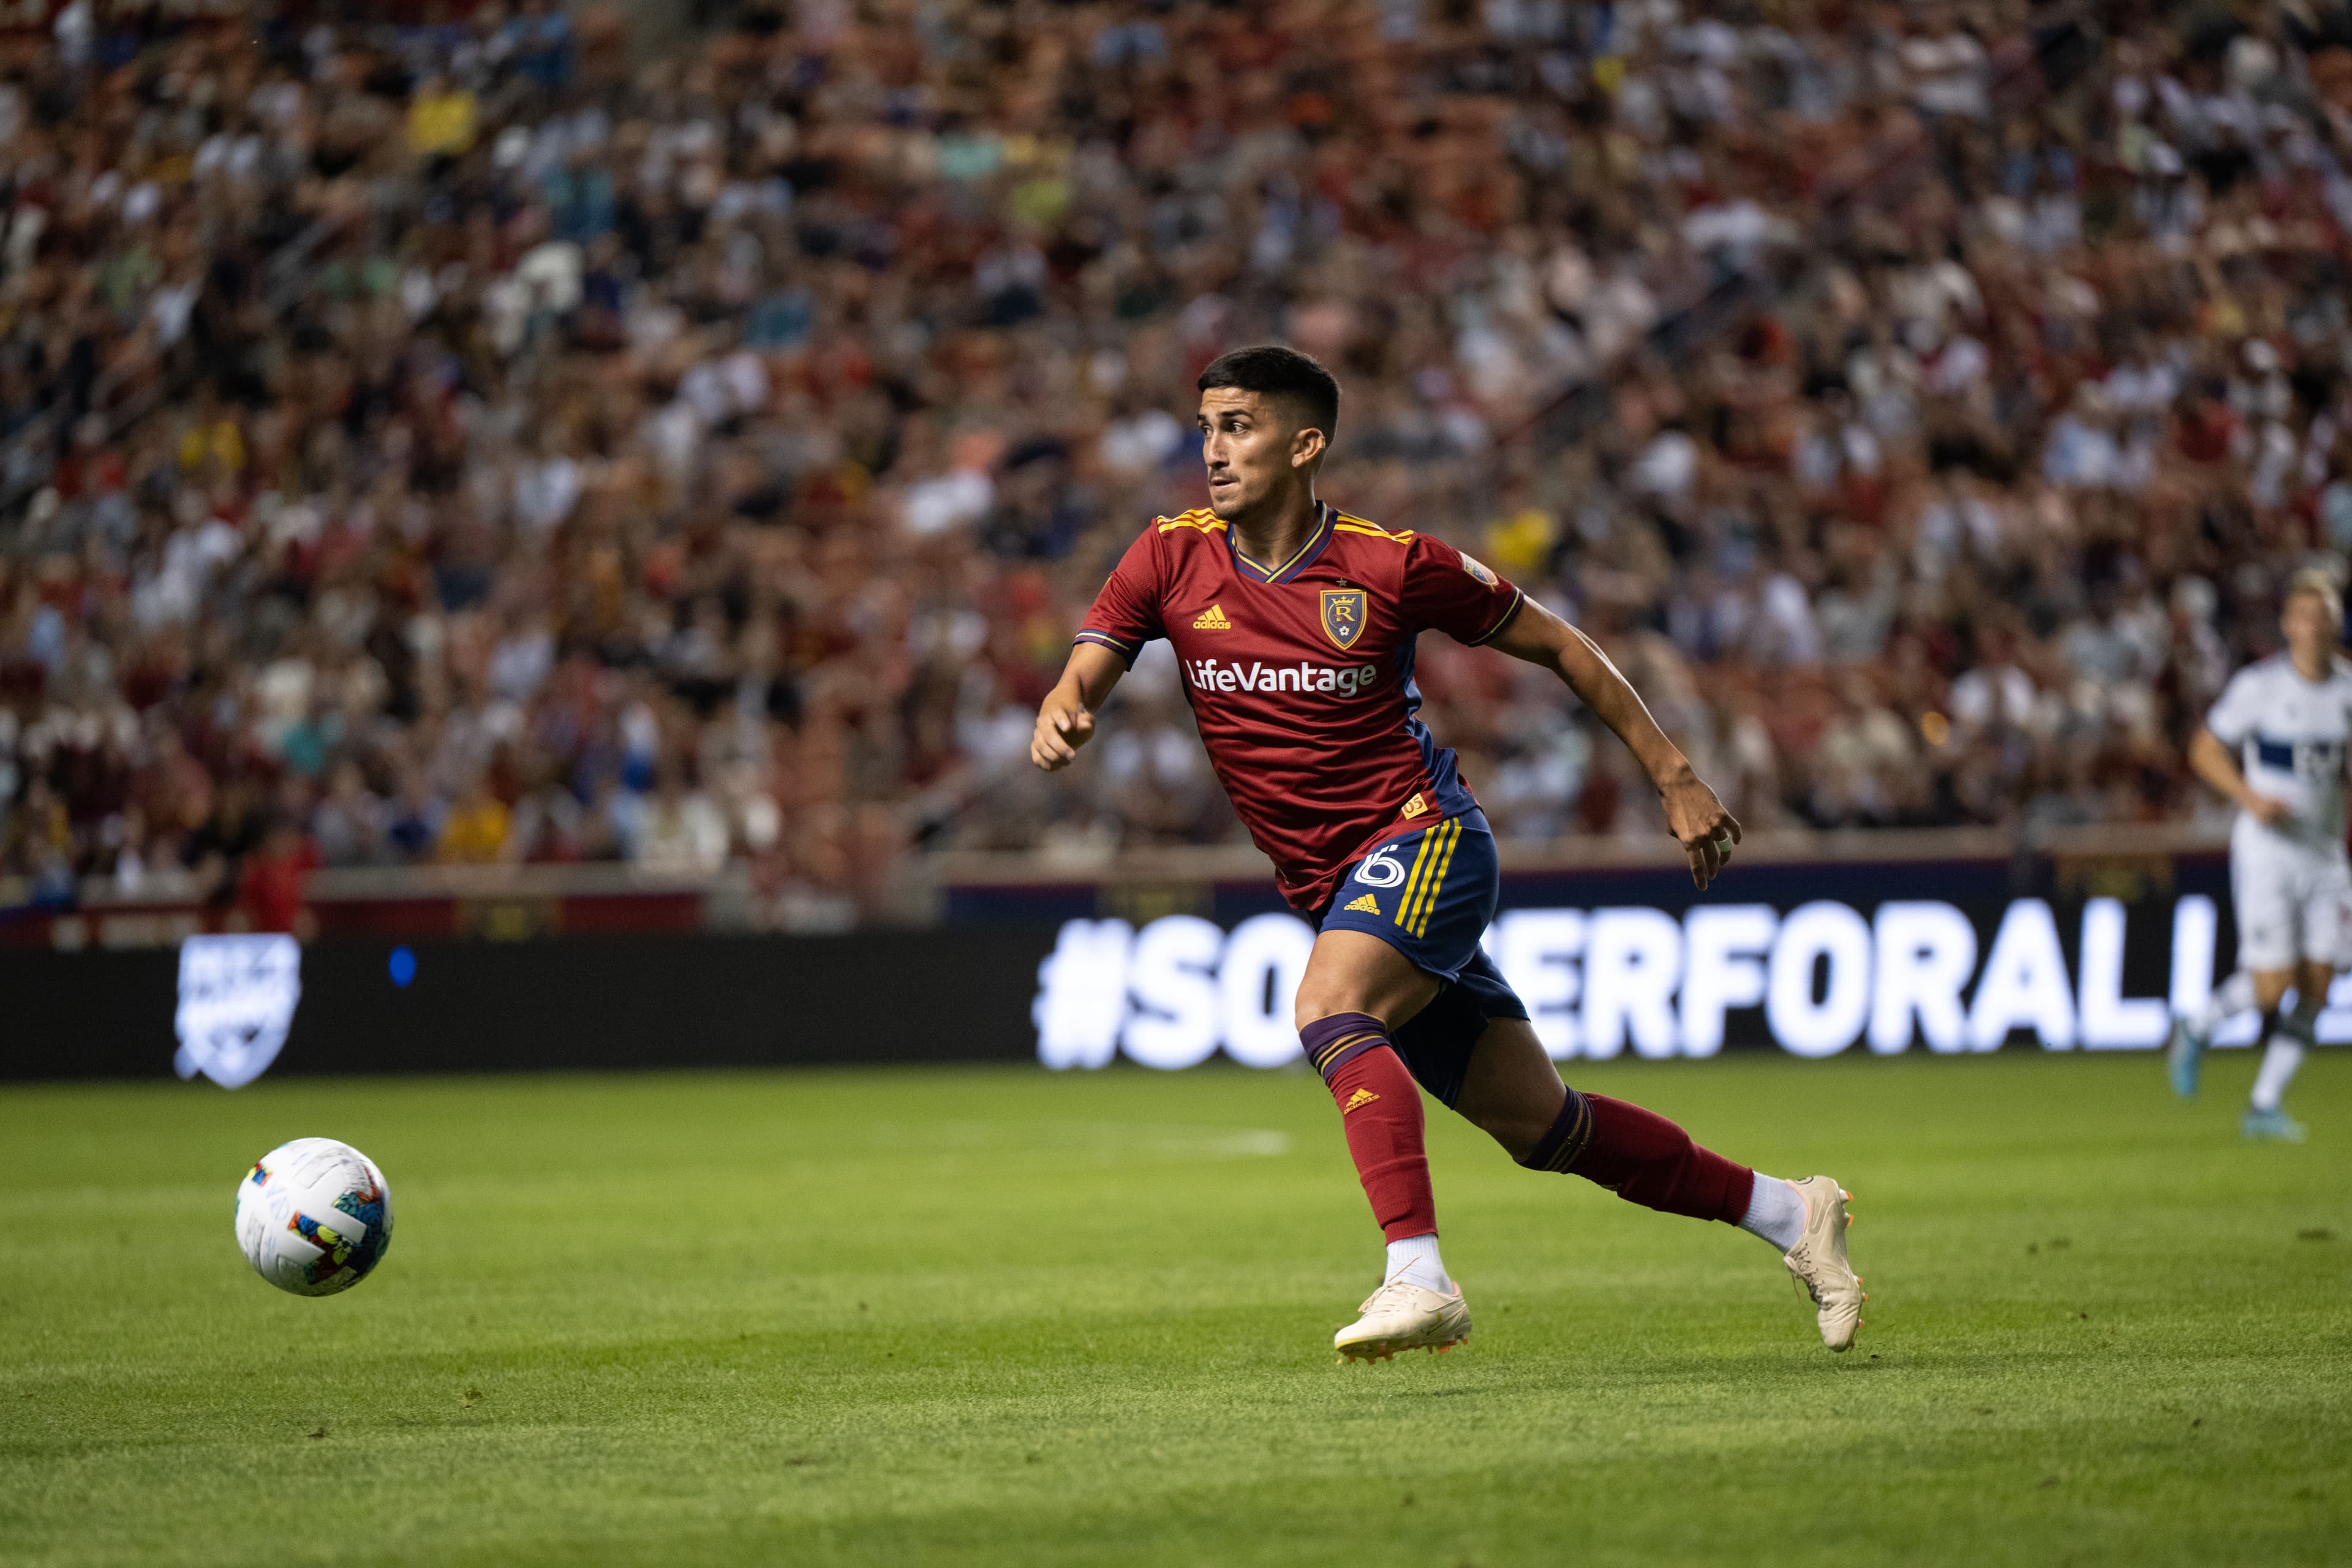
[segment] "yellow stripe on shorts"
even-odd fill
[[[1423,832],[1422,844],[1405,884],[1394,921],[1401,927],[1410,929],[1410,914],[1423,871],[1432,858],[1432,851],[1438,834],[1433,830]]]
[[[1451,842],[1450,831],[1455,825],[1450,820],[1436,825],[1427,831],[1423,843],[1423,856],[1416,863],[1416,874],[1408,883],[1396,921],[1411,934],[1417,921],[1422,919],[1434,892]]]
[[[1424,937],[1453,856],[1463,832],[1458,817],[1447,825],[1449,829],[1443,850],[1433,877],[1425,888],[1412,934],[1417,937]]]

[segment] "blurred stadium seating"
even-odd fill
[[[2313,552],[2352,549],[2345,230],[2352,216],[2352,16],[2339,5],[1632,4],[1429,0],[1231,6],[825,0],[716,12],[676,50],[647,58],[613,11],[295,8],[216,16],[77,0],[9,36],[0,91],[0,904],[178,899],[276,922],[303,867],[621,860],[656,881],[728,872],[744,923],[823,930],[898,911],[940,853],[1013,852],[1077,873],[1128,853],[1237,838],[1165,662],[1146,658],[1081,766],[1047,780],[1024,763],[1030,721],[1083,605],[1138,526],[1200,497],[1190,380],[1222,348],[1276,337],[1324,356],[1348,391],[1327,493],[1352,510],[1470,548],[1600,636],[1744,821],[1768,830],[2198,823],[2180,744],[2231,664],[2269,647],[2280,583]],[[1431,639],[1421,668],[1429,712],[1507,837],[1557,841],[1655,829],[1622,752],[1538,675]]]

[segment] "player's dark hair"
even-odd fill
[[[1232,351],[1215,359],[1200,374],[1197,389],[1231,388],[1296,400],[1308,415],[1307,424],[1322,431],[1328,443],[1335,438],[1339,396],[1339,383],[1322,364],[1307,354],[1280,345],[1258,345]]]

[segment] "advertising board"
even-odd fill
[[[1526,1004],[1537,1036],[1555,1058],[1707,1058],[1730,1046],[1768,1047],[1807,1058],[1849,1051],[1975,1053],[2030,1041],[2045,1049],[2147,1050],[2164,1045],[2172,1012],[2203,1005],[2232,947],[2216,867],[2190,863],[2114,895],[2081,886],[2005,895],[2006,868],[1977,865],[1890,879],[1885,866],[1775,868],[1750,885],[1765,898],[1702,900],[1666,872],[1510,885],[1483,946]],[[1186,912],[1132,921],[1114,916],[1065,920],[1040,969],[1031,1015],[1040,1060],[1050,1067],[1099,1067],[1119,1058],[1157,1068],[1186,1068],[1218,1054],[1254,1067],[1281,1066],[1299,1055],[1290,1005],[1314,938],[1307,922],[1290,912],[1265,911],[1225,921]],[[2320,1024],[2323,1039],[2352,1039],[2352,986],[2340,985]],[[2218,1044],[2247,1044],[2256,1027],[2250,1015],[2224,1028]],[[1543,895],[1602,890],[1606,900],[1552,902]]]
[[[0,948],[0,1079],[190,1076],[229,1087],[261,1075],[977,1061],[1180,1068],[1213,1059],[1276,1068],[1298,1058],[1291,1004],[1314,934],[1260,879],[1192,884],[1054,883],[992,894],[992,914],[928,928],[797,936],[662,931],[591,935],[537,928],[519,941],[336,935],[299,947],[289,939],[204,935],[173,947]],[[2022,1048],[2136,1051],[2161,1045],[2172,1009],[2201,1004],[2235,953],[2219,856],[2147,854],[2135,858],[1990,856],[1746,863],[1702,897],[1670,867],[1591,866],[1509,874],[1485,945],[1528,1007],[1538,1038],[1561,1059],[1707,1058],[1730,1050],[1772,1050],[1795,1058]],[[2323,1039],[2352,1039],[2352,984],[2319,1021]],[[2222,1032],[2221,1044],[2252,1039],[2249,1016]]]
[[[301,946],[286,937],[194,935],[178,949],[0,950],[0,1080],[194,1077],[232,1088],[259,1076],[768,1066],[1032,1059],[1025,1009],[1038,954],[1052,946],[1052,927],[1015,926],[983,931],[898,931],[804,937],[664,933],[562,937],[507,942],[327,941]]]

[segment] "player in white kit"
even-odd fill
[[[2347,744],[2352,744],[2352,663],[2336,656],[2344,621],[2340,594],[2331,575],[2307,569],[2291,580],[2281,622],[2287,651],[2245,668],[2231,679],[2190,744],[2189,761],[2200,777],[2241,807],[2231,835],[2231,868],[2240,967],[2252,980],[2252,1003],[2272,1024],[2242,1131],[2248,1138],[2301,1142],[2305,1130],[2282,1110],[2282,1098],[2314,1038],[2314,1027],[2337,971],[2352,963],[2352,875],[2345,842]],[[2202,1016],[2176,1018],[2168,1062],[2173,1087],[2185,1097],[2196,1093],[2202,1055],[2219,1016],[2211,1007]],[[2296,994],[2293,1008],[2279,1010],[2290,989]]]

